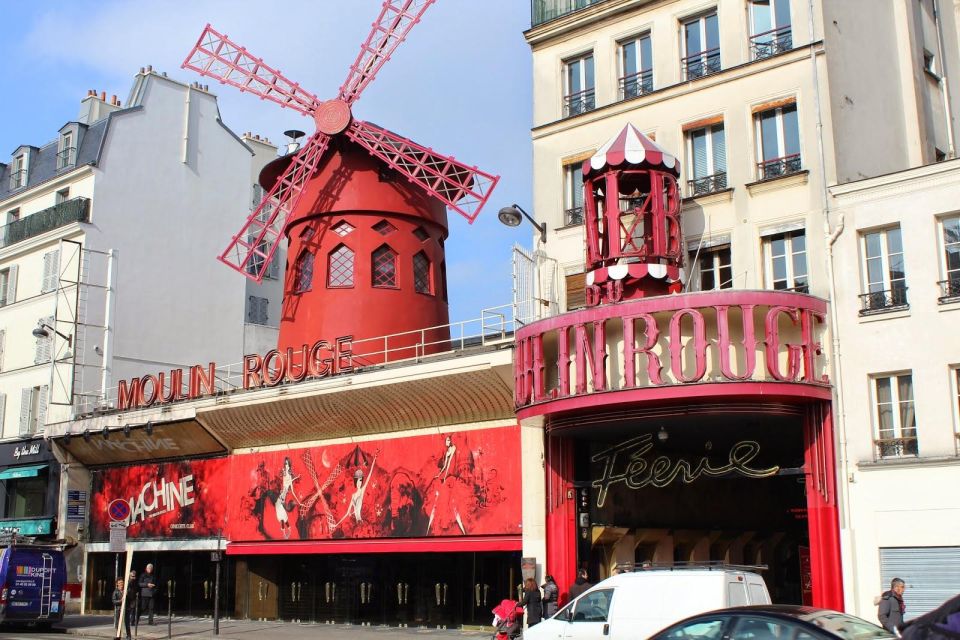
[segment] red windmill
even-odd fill
[[[277,159],[265,167],[259,179],[267,194],[218,259],[259,283],[267,269],[283,235],[288,238],[288,268],[278,347],[282,350],[344,335],[353,335],[356,340],[448,324],[443,240],[448,236],[446,206],[473,222],[499,179],[368,122],[353,119],[352,106],[434,0],[385,0],[379,15],[335,99],[322,101],[208,25],[182,66],[297,111],[313,119],[316,130],[299,151]],[[448,336],[447,329],[438,329],[429,336],[409,337],[358,350],[358,354],[426,342],[437,348]]]

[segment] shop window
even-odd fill
[[[246,322],[250,324],[264,325],[268,325],[268,299],[255,296],[248,296],[246,314]]]
[[[310,291],[312,290],[312,286],[314,263],[314,254],[304,249],[298,257],[295,265],[293,294],[298,294]]]
[[[596,109],[595,90],[594,60],[592,52],[563,61],[564,90],[563,107],[563,117],[572,117]]]
[[[328,261],[328,274],[327,287],[332,288],[350,287],[354,286],[355,254],[348,246],[340,244],[329,254]]]
[[[939,303],[951,302],[960,300],[960,215],[940,219],[942,245],[941,252],[941,269],[944,279],[939,282],[940,290]]]
[[[397,288],[396,268],[397,254],[388,245],[383,245],[372,253],[372,286],[380,288]]]
[[[876,437],[875,442],[878,458],[913,456],[918,455],[917,429],[913,393],[912,374],[906,373],[890,376],[878,376],[873,378],[875,409],[874,419]]]
[[[618,44],[620,70],[619,87],[621,100],[636,97],[653,91],[653,67],[651,37],[649,31],[621,41]]]
[[[698,255],[695,253],[691,255],[691,261],[694,266],[691,276],[692,283],[697,290],[704,291],[732,288],[733,284],[732,259],[731,249],[729,245],[706,248],[701,248]]]
[[[429,259],[422,251],[413,256],[413,265],[414,285],[416,293],[432,294],[431,264]]]
[[[713,10],[712,12],[684,21],[682,27],[684,54],[681,60],[684,79],[691,80],[719,72],[721,68],[718,14]]]
[[[563,167],[564,213],[564,226],[583,225],[584,205],[584,188],[582,166],[582,161],[578,161],[567,164]]]
[[[754,60],[759,60],[793,49],[790,9],[790,0],[750,0],[750,13],[752,33],[750,40],[751,53]]]
[[[6,494],[6,506],[4,518],[33,518],[45,515],[45,503],[48,481],[45,473],[34,477],[12,479],[5,482]]]
[[[863,278],[865,292],[860,295],[861,305],[860,315],[864,315],[906,308],[908,304],[903,250],[900,227],[891,227],[861,234],[861,247]]]
[[[19,435],[23,436],[36,434],[44,431],[46,423],[46,417],[48,393],[48,385],[22,388],[21,397]]]
[[[795,102],[791,101],[785,104],[766,108],[762,105],[755,113],[755,122],[758,158],[757,167],[757,180],[767,180],[796,173],[802,170],[797,109]]]
[[[707,194],[727,189],[727,174],[724,123],[720,122],[709,126],[691,129],[686,132],[686,146],[688,162],[688,172],[691,177],[688,181],[687,196],[695,196]]]
[[[775,290],[788,290],[803,293],[809,293],[805,239],[805,234],[803,230],[788,232],[765,237],[763,243],[766,287]]]
[[[43,259],[43,271],[41,287],[41,293],[51,292],[57,288],[59,277],[59,250],[54,250],[44,254]]]

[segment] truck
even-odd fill
[[[65,600],[65,587],[67,576],[63,545],[35,543],[19,543],[15,540],[2,540],[0,551],[0,624],[27,624],[45,628],[63,620]]]

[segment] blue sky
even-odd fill
[[[0,82],[7,94],[0,104],[0,158],[11,153],[21,144],[40,145],[55,138],[61,125],[76,117],[81,98],[92,88],[126,100],[135,73],[146,64],[181,81],[202,80],[218,95],[223,119],[235,132],[253,131],[281,143],[284,129],[313,130],[309,119],[179,68],[207,22],[323,99],[334,97],[381,7],[381,0],[323,0],[265,3],[246,0],[189,2],[86,0],[71,2],[3,2],[0,27]],[[446,245],[452,321],[479,318],[481,309],[511,302],[511,249],[514,242],[531,245],[531,227],[506,228],[497,221],[498,208],[515,202],[531,211],[531,55],[521,33],[530,26],[528,0],[437,0],[354,106],[354,113],[443,153],[503,177],[491,200],[472,226],[455,213],[450,216],[450,238]],[[224,268],[210,256],[210,269]]]

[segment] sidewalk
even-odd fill
[[[324,638],[331,640],[348,637],[352,640],[372,640],[386,637],[407,638],[430,636],[440,640],[446,638],[473,638],[478,640],[492,637],[493,630],[473,630],[422,628],[402,628],[381,626],[339,625],[288,622],[221,619],[219,636],[213,634],[213,622],[212,618],[173,617],[170,637],[185,639],[254,640],[265,638],[271,640],[287,640]],[[54,630],[64,629],[67,634],[80,638],[113,638],[112,616],[100,615],[68,615],[63,622],[54,626]],[[158,619],[155,626],[143,625],[138,628],[138,640],[160,640],[168,637],[167,619]]]

